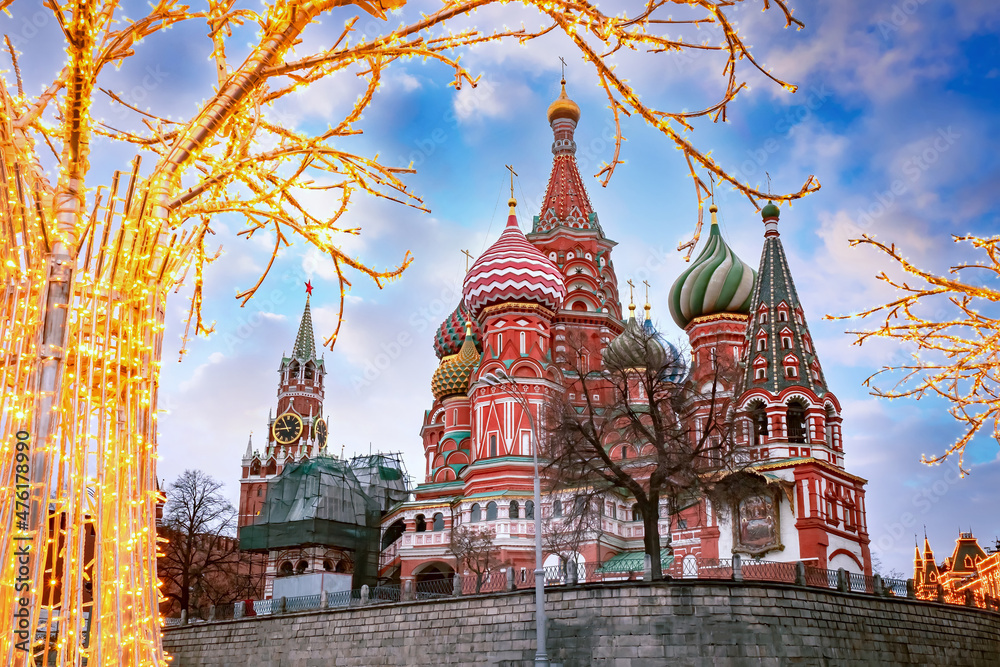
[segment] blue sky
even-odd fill
[[[960,481],[954,461],[930,469],[917,461],[922,453],[937,453],[961,433],[939,401],[876,401],[861,382],[884,364],[906,360],[907,348],[877,341],[858,349],[844,330],[858,325],[821,317],[853,312],[891,298],[892,292],[873,278],[887,263],[870,250],[850,248],[847,241],[863,231],[897,243],[918,265],[941,272],[970,254],[951,241],[951,234],[997,232],[996,183],[1000,174],[996,109],[1000,79],[1000,10],[992,0],[870,2],[843,0],[835,3],[794,2],[805,30],[786,30],[778,14],[751,3],[733,14],[759,61],[800,88],[791,95],[739,63],[751,87],[730,106],[728,124],[697,121],[693,141],[726,168],[761,186],[768,172],[775,191],[793,192],[813,173],[823,185],[819,192],[782,210],[780,232],[828,381],[843,405],[848,470],[868,478],[868,520],[873,546],[888,569],[910,572],[913,536],[925,529],[942,558],[962,526],[989,543],[1000,534],[995,508],[1000,478],[997,442],[982,437],[969,452],[972,475]],[[526,45],[488,45],[465,53],[462,62],[483,80],[478,89],[447,87],[452,76],[443,66],[413,62],[393,64],[362,125],[366,133],[348,145],[403,167],[412,160],[419,173],[406,179],[432,213],[361,199],[349,214],[363,234],[346,242],[351,252],[378,266],[395,266],[409,249],[416,259],[401,279],[380,290],[358,275],[349,296],[345,327],[334,351],[329,351],[326,404],[333,446],[350,454],[374,449],[401,451],[414,477],[422,471],[419,429],[436,360],[431,347],[432,332],[457,303],[465,262],[461,248],[477,254],[498,236],[502,225],[508,163],[518,171],[518,214],[524,230],[538,210],[552,160],[545,109],[558,92],[559,54],[568,59],[568,92],[583,109],[577,136],[581,168],[606,234],[620,244],[612,253],[620,280],[649,280],[660,329],[676,340],[684,337],[667,316],[666,291],[684,266],[676,245],[692,233],[698,209],[682,157],[666,139],[634,118],[626,121],[622,165],[606,189],[591,177],[611,155],[610,115],[594,74],[565,40],[553,35]],[[241,310],[233,295],[252,284],[267,259],[267,239],[238,240],[239,219],[215,225],[224,254],[206,273],[206,317],[218,323],[213,337],[193,341],[183,363],[176,363],[185,307],[184,289],[169,306],[161,392],[160,476],[170,481],[186,468],[199,467],[225,482],[236,500],[240,460],[251,430],[257,446],[264,442],[268,411],[274,407],[279,357],[291,347],[304,301],[303,280],[312,279],[317,339],[332,333],[336,293],[329,266],[300,242],[283,254],[259,298]],[[213,76],[203,27],[173,29],[138,46],[136,59],[101,82],[143,104],[185,118],[210,93]],[[616,62],[648,105],[674,110],[699,108],[720,93],[722,61],[712,54],[661,56],[626,54]],[[50,46],[54,28],[38,5],[25,0],[5,22],[4,31],[19,36],[26,79],[51,80],[61,54]],[[349,76],[322,82],[281,110],[285,123],[322,130],[355,99],[358,84]],[[742,259],[756,266],[763,240],[760,219],[744,197],[722,190],[717,193],[723,234]],[[518,5],[483,10],[473,17],[480,28],[540,20]],[[129,152],[109,144],[95,154],[95,178],[127,163]],[[306,34],[307,45],[329,41],[347,14],[340,11]],[[413,18],[426,4],[410,6],[392,22]],[[108,107],[109,118],[125,124],[133,120]],[[36,32],[26,22],[40,16]]]

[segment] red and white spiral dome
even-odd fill
[[[511,200],[511,210],[506,227],[498,240],[483,253],[472,266],[465,279],[463,290],[464,299],[473,317],[478,319],[485,308],[494,304],[520,302],[536,303],[554,311],[561,306],[566,293],[564,280],[559,270],[549,259],[527,240],[519,229]]]

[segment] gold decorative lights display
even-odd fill
[[[154,0],[143,17],[125,17],[117,0],[54,0],[45,5],[56,17],[50,26],[63,36],[66,54],[61,72],[33,98],[25,87],[14,46],[7,40],[11,67],[0,87],[0,184],[4,193],[0,231],[0,277],[3,299],[0,338],[0,665],[50,664],[107,667],[167,664],[160,642],[155,536],[157,395],[167,294],[190,278],[192,293],[185,337],[210,332],[201,315],[204,269],[218,254],[209,249],[213,218],[234,213],[246,223],[239,236],[272,235],[272,254],[257,282],[237,295],[244,304],[263,283],[281,250],[297,236],[330,257],[340,288],[339,318],[325,345],[333,346],[339,332],[351,268],[381,285],[400,276],[412,259],[406,253],[398,267],[382,272],[345,253],[339,240],[360,231],[343,220],[358,192],[423,209],[422,201],[399,178],[413,169],[350,152],[345,146],[382,83],[383,70],[395,60],[415,57],[438,62],[454,71],[454,87],[477,82],[457,61],[462,48],[500,40],[530,41],[556,30],[569,37],[596,72],[618,125],[621,115],[638,114],[662,132],[683,153],[695,183],[699,209],[708,192],[700,173],[725,182],[751,199],[793,200],[819,187],[811,176],[799,191],[784,196],[761,192],[729,175],[683,137],[694,117],[724,118],[727,105],[743,87],[734,74],[738,59],[758,66],[725,13],[740,0],[649,1],[633,16],[605,14],[593,3],[576,0],[523,0],[545,20],[540,28],[450,29],[452,24],[502,0],[443,0],[440,9],[375,37],[357,35],[357,7],[379,17],[406,4],[401,0],[276,0],[266,3],[208,0],[195,10],[174,0]],[[188,22],[207,23],[216,89],[189,120],[175,120],[142,109],[98,83],[108,66],[125,67],[147,37]],[[695,49],[722,53],[727,87],[719,102],[697,113],[668,113],[647,106],[605,58],[621,48],[662,53]],[[316,135],[300,132],[277,117],[278,105],[322,78],[353,74],[364,89],[341,119]],[[113,175],[92,173],[91,154],[94,142],[135,148],[132,164]],[[305,52],[302,31],[328,11],[344,26],[325,47]],[[659,33],[692,25],[718,29],[717,43],[691,43]],[[96,98],[109,98],[129,119],[122,129],[94,116]],[[620,162],[620,130],[611,161],[597,174],[605,185]],[[233,32],[248,24],[258,29],[257,42],[244,48]],[[770,0],[788,26],[798,24],[783,0]],[[318,192],[334,199],[310,208]],[[1,0],[3,9],[16,15],[18,4]],[[693,17],[670,18],[684,7]]]

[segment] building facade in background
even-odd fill
[[[951,555],[938,565],[925,535],[923,553],[915,546],[914,573],[916,595],[919,599],[944,601],[954,604],[969,604],[984,608],[1000,611],[1000,541],[988,552],[983,549],[971,532],[961,532]]]

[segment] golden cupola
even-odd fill
[[[558,98],[550,104],[547,112],[547,116],[550,124],[559,119],[570,119],[575,123],[579,121],[580,117],[580,107],[571,99],[567,95],[565,86],[566,82],[564,78],[561,81],[561,92]]]
[[[431,385],[433,395],[438,401],[450,396],[463,395],[467,393],[472,373],[479,363],[481,356],[476,347],[471,321],[467,321],[464,341],[458,353],[444,357],[433,375]]]

